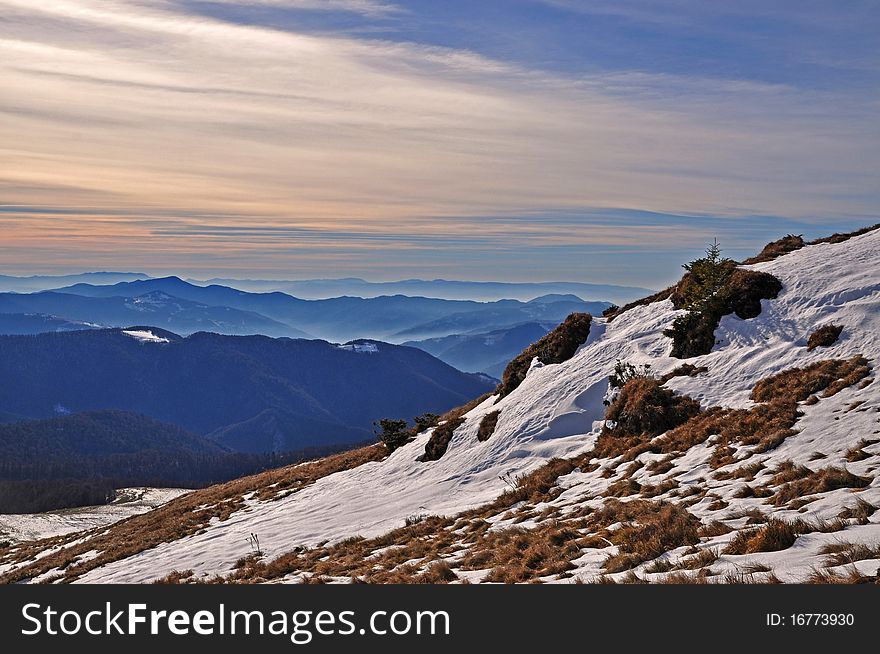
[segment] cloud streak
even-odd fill
[[[156,255],[181,266],[189,257],[221,256],[264,257],[258,267],[290,265],[283,260],[348,248],[345,257],[384,245],[390,252],[422,249],[424,239],[472,250],[514,237],[534,248],[561,247],[565,242],[622,247],[639,238],[680,240],[669,228],[633,224],[629,235],[589,218],[595,210],[625,208],[679,215],[777,215],[808,222],[814,218],[850,220],[876,214],[879,160],[876,95],[860,105],[844,94],[781,84],[635,71],[593,71],[567,75],[549,73],[462,50],[413,43],[276,30],[188,14],[177,2],[0,0],[0,68],[5,88],[0,104],[0,191],[3,204],[84,209],[80,217],[47,213],[4,227],[5,257],[24,245],[36,253],[70,246],[69,258],[136,248],[127,238],[148,243]],[[400,13],[395,5],[372,1],[286,2],[255,2],[317,12],[320,8],[369,15]],[[585,217],[554,225],[528,219],[547,210]],[[130,218],[158,213],[165,226],[149,227]],[[507,224],[485,216],[510,216]]]

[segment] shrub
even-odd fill
[[[527,348],[509,363],[503,374],[501,383],[496,390],[503,398],[517,388],[524,380],[534,358],[538,359],[542,364],[552,364],[561,363],[571,358],[580,346],[588,339],[592,317],[589,313],[572,313],[558,326],[535,343]]]
[[[614,435],[653,437],[682,424],[700,412],[700,403],[686,396],[678,395],[663,387],[658,379],[638,377],[627,382],[605,413],[605,420],[614,423],[613,431]]]
[[[500,410],[495,410],[485,415],[482,419],[479,426],[477,435],[478,441],[483,442],[489,439],[493,434],[497,424],[498,419],[500,415]]]
[[[829,324],[821,327],[810,334],[808,338],[807,348],[811,351],[817,347],[827,347],[832,345],[838,340],[844,326]]]

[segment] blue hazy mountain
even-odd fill
[[[80,284],[58,290],[62,294],[96,298],[135,297],[153,293],[160,293],[209,306],[222,306],[259,314],[321,338],[340,342],[360,338],[371,338],[398,341],[441,336],[475,330],[489,331],[531,321],[561,322],[572,311],[600,312],[608,306],[608,302],[585,302],[576,296],[567,295],[561,300],[546,301],[541,298],[527,302],[512,300],[483,302],[397,295],[366,298],[345,296],[321,300],[305,300],[281,292],[251,293],[221,285],[197,286],[173,276],[104,286]]]
[[[142,273],[120,272],[86,272],[86,273],[63,275],[44,275],[22,276],[0,275],[0,292],[9,292],[30,293],[79,283],[102,284],[112,284],[140,279],[148,279],[149,275]]]
[[[253,312],[222,306],[212,306],[175,297],[161,291],[154,291],[141,294],[106,297],[91,297],[67,293],[43,292],[30,294],[0,293],[0,313],[19,314],[17,318],[0,318],[0,334],[36,333],[72,329],[75,323],[85,323],[80,328],[95,326],[114,327],[146,323],[183,334],[205,331],[234,335],[258,334],[305,338],[308,334],[291,326]],[[23,318],[21,314],[31,314],[31,318]]]
[[[551,294],[572,294],[585,299],[610,301],[621,305],[654,293],[650,289],[617,285],[574,282],[506,282],[408,279],[398,281],[372,282],[357,278],[294,280],[257,280],[222,278],[215,278],[203,282],[193,281],[199,285],[217,284],[252,292],[282,291],[304,299],[323,299],[348,295],[367,298],[397,294],[455,300],[467,299],[481,301],[493,301],[503,299],[512,299],[527,301],[539,296]]]
[[[372,422],[384,417],[407,418],[426,412],[442,413],[494,388],[494,381],[483,376],[463,373],[419,349],[361,340],[341,347],[324,341],[198,333],[185,338],[154,327],[138,328],[51,333],[34,336],[0,336],[0,413],[34,419],[107,409],[137,413],[204,435],[211,435],[223,445],[245,452],[300,450],[307,447],[359,442],[372,437]],[[148,330],[154,337],[150,342],[135,336]]]

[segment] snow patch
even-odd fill
[[[155,335],[152,331],[146,330],[123,330],[122,333],[135,339],[141,342],[164,343],[170,343],[169,339]]]

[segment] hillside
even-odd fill
[[[178,570],[171,580],[253,582],[319,580],[389,582],[713,582],[877,581],[880,547],[880,389],[875,380],[880,348],[880,230],[810,244],[777,242],[748,266],[730,265],[714,300],[693,320],[680,308],[699,280],[689,274],[674,288],[607,316],[570,322],[589,337],[567,361],[559,354],[574,350],[570,332],[555,330],[527,352],[530,366],[520,357],[506,374],[503,392],[446,415],[446,422],[387,455],[373,448],[200,491],[103,531],[8,549],[0,561],[4,581],[61,579],[88,582],[148,582]],[[258,533],[264,556],[252,557],[245,536]],[[441,435],[449,440],[436,461],[424,456]],[[166,531],[138,547],[130,544],[159,524]],[[609,389],[609,376],[620,376],[620,388]],[[199,523],[192,529],[177,528],[189,518]],[[670,357],[674,344],[688,359]]]
[[[374,342],[369,350],[317,341],[197,333],[186,338],[155,328],[133,328],[129,330],[101,330],[0,337],[0,380],[0,411],[28,418],[48,418],[65,413],[110,409],[138,413],[204,435],[213,433],[220,441],[246,452],[282,452],[316,446],[359,443],[372,438],[372,422],[384,417],[409,418],[427,411],[442,412],[492,388],[490,381],[454,369],[420,350]],[[285,418],[282,425],[265,420],[267,410]]]

